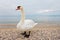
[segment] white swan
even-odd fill
[[[21,19],[19,23],[17,25],[17,29],[22,30],[20,31],[25,31],[23,34],[24,36],[24,33],[26,37],[29,37],[26,33],[27,30],[33,29],[32,28],[36,25],[38,24],[36,23],[32,20],[28,19],[25,20],[25,16],[24,11],[22,6],[17,6],[17,9],[15,10],[20,10],[21,12]],[[30,31],[29,30],[29,35],[30,35]]]

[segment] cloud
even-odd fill
[[[38,10],[37,13],[46,13],[55,11],[57,10],[52,10],[46,9],[48,10]]]
[[[6,13],[9,15],[9,14],[18,14],[16,13],[17,12],[15,9],[16,9],[16,7],[17,5],[22,5],[24,8],[25,13],[32,13],[33,14],[33,13],[45,13],[45,12],[50,12],[55,10],[49,10],[49,9],[54,9],[57,10],[57,9],[60,9],[60,0],[0,0],[0,14],[5,14],[5,11],[6,11]],[[47,10],[38,10],[38,9],[47,9]],[[14,11],[12,12],[12,11]],[[37,11],[36,10],[37,10]],[[35,12],[36,11],[36,12]],[[14,13],[13,12],[14,12]]]

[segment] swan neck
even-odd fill
[[[25,15],[23,10],[21,10],[21,22],[24,22],[25,18]]]

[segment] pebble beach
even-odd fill
[[[12,28],[7,28],[9,27],[5,28],[0,28],[0,40],[60,40],[60,25],[58,24],[38,24],[40,25],[36,25],[36,27],[31,30],[31,34],[29,38],[25,38],[25,37],[21,35],[21,31],[17,30],[16,27]],[[7,26],[6,24],[5,26]],[[9,26],[9,25],[8,24],[8,26]],[[15,24],[15,26],[16,26],[16,25]]]

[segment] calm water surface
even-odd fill
[[[44,22],[49,23],[60,23],[60,15],[26,15],[26,19],[31,19],[35,21],[35,22],[42,23],[46,23]],[[12,16],[0,16],[0,24],[5,24],[18,23],[19,22],[21,18],[20,17],[22,16],[18,15],[16,16],[10,15]]]

